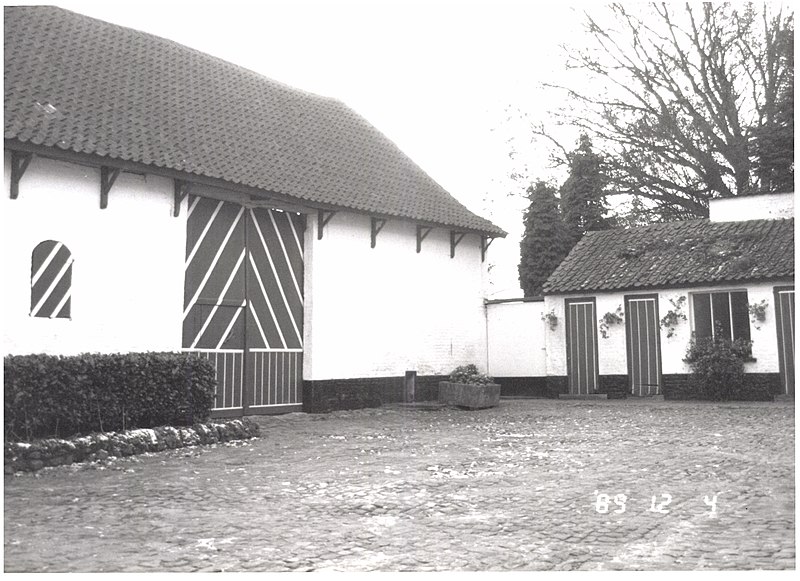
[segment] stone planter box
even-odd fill
[[[500,384],[494,384],[480,385],[455,383],[443,381],[439,383],[438,399],[439,403],[458,406],[473,409],[480,409],[494,407],[499,405],[500,395]]]

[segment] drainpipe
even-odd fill
[[[484,300],[484,309],[485,331],[486,353],[486,374],[492,376],[489,368],[489,336],[488,313],[488,304],[485,298]]]
[[[415,403],[415,387],[417,371],[405,371],[404,398],[404,403]]]

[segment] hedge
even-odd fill
[[[120,354],[83,354],[75,356],[56,356],[40,354],[9,356],[4,357],[4,431],[6,440],[29,441],[35,438],[64,437],[95,432],[116,431],[170,425],[190,425],[208,420],[215,390],[215,375],[213,365],[208,361],[189,354],[148,352]]]
[[[741,399],[745,394],[745,382],[744,361],[751,357],[751,342],[740,339],[732,340],[727,337],[721,325],[717,321],[714,336],[697,339],[693,338],[688,347],[685,359],[692,371],[694,383],[703,399],[718,400]]]

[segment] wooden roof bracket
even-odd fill
[[[450,232],[450,257],[453,258],[455,257],[455,251],[456,247],[461,241],[464,237],[466,233],[462,232],[459,232],[452,230]]]
[[[320,209],[318,211],[318,240],[321,240],[323,237],[323,232],[324,226],[328,224],[331,219],[336,213],[336,211],[328,211]]]
[[[375,248],[377,236],[386,224],[387,220],[379,218],[371,217],[371,248]]]
[[[434,228],[420,225],[416,225],[416,252],[420,253],[421,251],[422,242]]]
[[[120,168],[111,168],[107,166],[101,166],[101,178],[100,201],[100,208],[103,209],[107,208],[108,202],[108,194],[119,174],[121,170]]]
[[[183,201],[189,193],[189,182],[182,180],[174,179],[174,201],[173,216],[178,217],[180,212],[180,208]]]
[[[491,236],[481,235],[481,262],[485,262],[485,256],[488,249],[492,242],[494,241],[495,237]]]
[[[10,199],[17,199],[19,192],[19,182],[26,170],[33,156],[33,153],[15,151],[11,150],[11,168],[10,191]]]

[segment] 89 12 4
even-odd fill
[[[610,512],[614,514],[621,514],[626,512],[629,499],[625,494],[619,494],[611,495],[594,490],[595,499],[594,504],[596,512],[600,514],[606,514]],[[667,493],[662,493],[659,495],[652,495],[650,499],[650,505],[647,511],[662,514],[668,514],[670,511],[669,506],[673,500],[672,494]],[[717,493],[710,497],[707,495],[703,497],[703,502],[709,509],[708,516],[715,516],[717,508]]]

